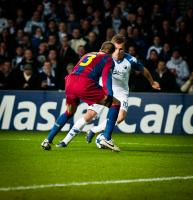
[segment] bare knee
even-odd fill
[[[84,116],[85,121],[88,123],[91,121],[92,121],[92,119],[98,114],[94,111],[89,109],[90,110],[87,110],[86,114]]]

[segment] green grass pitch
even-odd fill
[[[53,146],[51,151],[45,151],[41,149],[40,144],[47,134],[43,132],[22,132],[0,131],[0,200],[35,200],[54,199],[52,200],[63,199],[82,199],[87,200],[100,199],[141,200],[145,199],[160,200],[167,200],[171,199],[180,200],[193,199],[193,136],[166,135],[146,134],[114,134],[113,137],[122,151],[118,153],[107,150],[103,150],[97,149],[94,143],[87,144],[83,134],[76,137],[67,148],[57,148]],[[64,137],[65,133],[60,133],[54,140],[55,144]],[[176,179],[171,177],[189,177],[188,179],[178,178]],[[170,177],[168,180],[162,177]],[[160,178],[156,182],[154,178]]]

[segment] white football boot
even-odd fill
[[[113,143],[115,142],[111,139],[112,140],[106,140],[106,138],[105,138],[101,140],[100,143],[102,145],[114,151],[119,152],[120,152],[120,148]]]

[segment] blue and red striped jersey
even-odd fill
[[[114,63],[112,58],[110,55],[98,52],[92,52],[84,55],[79,61],[74,68],[72,73],[70,74],[75,74],[77,75],[86,77],[91,79],[96,82],[97,85],[99,85],[99,78],[102,77],[102,81],[103,87],[104,90],[107,95],[113,96],[112,85],[112,71],[114,67]]]

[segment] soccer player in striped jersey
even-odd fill
[[[120,100],[121,104],[121,105],[117,121],[116,123],[118,124],[122,122],[125,118],[127,114],[128,106],[128,102],[129,88],[128,84],[129,80],[129,76],[132,68],[133,69],[139,71],[147,78],[151,85],[153,89],[160,89],[159,83],[155,82],[152,77],[148,70],[144,67],[142,63],[140,62],[134,57],[129,54],[125,53],[125,38],[119,35],[115,35],[112,39],[112,43],[114,43],[115,47],[115,51],[113,54],[113,58],[115,65],[113,72],[112,81],[112,85],[114,96],[115,98]],[[89,106],[88,110],[84,117],[81,118],[77,121],[69,132],[69,133],[63,141],[66,145],[70,142],[72,138],[71,133],[73,136],[74,132],[78,134],[86,124],[85,119],[88,121],[95,117],[96,115],[101,113],[104,107],[104,106],[96,104],[92,104],[94,105]],[[103,123],[98,125],[97,127],[93,127],[88,134],[86,139],[88,143],[90,143],[95,134],[104,130],[106,130],[107,126],[106,126],[109,120],[108,116],[107,115],[107,119],[103,121]],[[61,142],[56,146],[58,147],[62,147],[62,143]],[[108,148],[113,149],[109,144]],[[107,138],[110,139],[112,138]]]
[[[109,123],[107,123],[107,128],[105,133],[106,139],[110,138],[117,118],[120,107],[120,103],[117,99],[113,97],[112,84],[112,71],[114,67],[114,63],[112,58],[112,54],[115,50],[114,44],[110,42],[104,42],[101,47],[101,50],[98,52],[92,52],[85,55],[79,61],[74,68],[72,73],[65,78],[65,84],[66,102],[67,110],[61,115],[57,119],[53,127],[49,133],[47,138],[41,143],[42,148],[46,150],[50,150],[52,141],[56,135],[62,128],[70,118],[74,115],[81,100],[89,105],[96,104],[100,104],[109,107]],[[99,78],[102,77],[102,82],[103,86],[99,86]],[[85,123],[88,121],[86,119]]]

